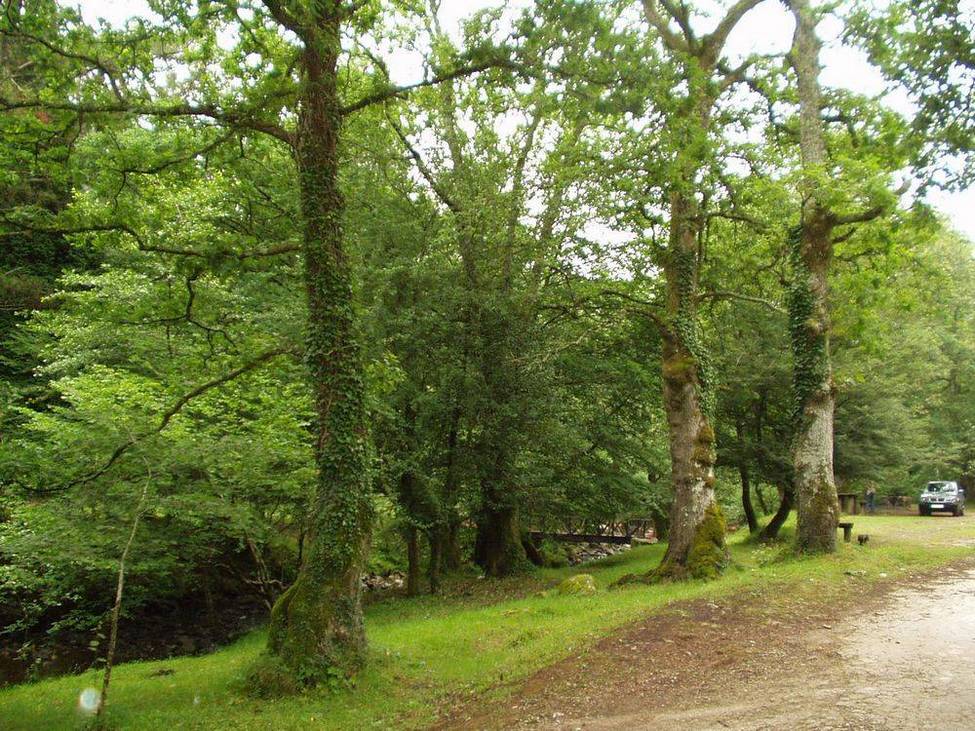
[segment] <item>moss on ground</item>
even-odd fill
[[[589,596],[597,593],[597,587],[594,577],[590,574],[579,574],[566,579],[557,586],[557,592],[561,595]]]

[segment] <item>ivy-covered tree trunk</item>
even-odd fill
[[[835,550],[839,508],[833,473],[833,433],[834,397],[829,350],[829,323],[827,293],[827,277],[830,227],[825,227],[826,235],[824,242],[822,222],[817,226],[815,210],[803,223],[800,236],[793,236],[793,279],[789,295],[789,311],[794,363],[794,384],[797,426],[793,455],[793,462],[798,514],[797,545],[802,551],[829,552]]]
[[[340,45],[338,4],[320,2],[308,7],[313,27],[303,26],[302,95],[295,143],[303,221],[303,247],[308,303],[308,364],[314,390],[317,434],[315,453],[318,469],[318,482],[310,514],[304,560],[295,583],[282,595],[272,610],[268,647],[300,681],[311,683],[358,668],[364,659],[365,642],[360,597],[360,579],[367,551],[370,527],[370,474],[360,345],[355,331],[351,264],[343,247],[342,219],[344,203],[338,182],[338,148],[341,120],[336,71]]]
[[[669,331],[665,334],[663,348],[663,399],[668,425],[673,501],[671,511],[667,551],[660,566],[654,571],[656,578],[709,578],[717,576],[727,561],[724,538],[725,523],[715,499],[714,487],[715,439],[711,419],[714,387],[707,354],[698,332],[696,300],[698,269],[698,246],[694,216],[697,204],[689,197],[674,192],[671,201],[671,231],[669,249],[664,269],[668,293],[667,308]]]
[[[510,485],[506,484],[507,470],[506,444],[499,444],[492,448],[493,455],[486,476],[481,480],[482,506],[477,518],[477,531],[474,553],[474,561],[488,576],[497,577],[506,576],[524,570],[528,563],[522,540],[517,504]]]
[[[832,232],[837,220],[823,202],[822,177],[826,172],[826,148],[821,112],[821,92],[818,79],[820,43],[815,30],[816,20],[806,0],[792,0],[791,7],[796,23],[791,59],[797,75],[800,115],[800,146],[804,171],[802,224],[791,236],[792,283],[789,295],[790,330],[794,355],[794,381],[797,427],[793,456],[795,488],[798,512],[797,545],[800,550],[812,552],[831,552],[835,550],[839,510],[833,471],[833,431],[834,397],[829,348],[828,270],[832,256]]]
[[[481,344],[480,363],[486,391],[487,405],[482,414],[484,429],[479,441],[479,451],[481,455],[481,507],[478,515],[474,559],[489,577],[506,576],[524,570],[528,563],[522,539],[519,517],[519,495],[513,470],[515,443],[520,426],[516,401],[519,393],[520,371],[509,356],[512,327],[511,313],[505,310],[511,303],[505,293],[493,300],[493,307],[476,307],[479,340]]]

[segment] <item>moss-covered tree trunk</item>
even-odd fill
[[[794,382],[797,428],[793,450],[793,465],[798,516],[797,545],[802,551],[829,552],[835,550],[839,508],[833,472],[833,433],[834,398],[829,351],[829,323],[827,293],[827,276],[828,258],[824,255],[829,248],[828,229],[824,247],[822,223],[817,227],[814,213],[803,222],[801,236],[795,238],[793,256],[793,281],[790,292],[789,310],[794,362]]]
[[[790,328],[793,346],[797,429],[793,454],[794,479],[798,513],[797,545],[800,550],[812,552],[831,552],[835,550],[839,510],[833,471],[833,431],[834,397],[829,348],[830,323],[828,293],[828,274],[832,251],[832,233],[837,221],[824,202],[823,180],[827,158],[821,111],[821,92],[818,79],[820,43],[815,30],[815,17],[806,0],[792,0],[790,4],[796,21],[791,60],[797,76],[800,113],[800,146],[804,172],[802,222],[791,238],[792,282],[789,301]]]
[[[654,572],[657,578],[716,577],[727,560],[724,538],[724,522],[715,499],[714,486],[715,441],[711,418],[713,407],[713,385],[708,358],[698,330],[696,301],[698,270],[698,247],[696,221],[696,203],[692,197],[678,192],[671,195],[670,243],[664,268],[667,288],[667,317],[669,325],[663,344],[663,399],[668,425],[673,501],[671,510],[667,550],[661,564]]]
[[[521,424],[517,402],[521,375],[511,356],[512,318],[508,293],[503,289],[499,296],[484,291],[491,305],[475,307],[478,338],[480,344],[480,368],[485,387],[485,401],[481,416],[483,429],[478,446],[481,476],[481,506],[476,519],[477,525],[474,559],[489,577],[507,576],[525,569],[528,562],[522,540],[519,513],[520,496],[513,468],[518,434]]]
[[[268,645],[271,654],[279,658],[290,673],[307,684],[357,669],[364,659],[365,642],[360,599],[360,579],[366,555],[370,526],[370,479],[361,353],[354,322],[352,271],[343,244],[342,220],[344,203],[338,182],[338,149],[341,121],[336,75],[340,43],[338,3],[317,2],[302,11],[304,48],[301,59],[302,93],[295,143],[303,222],[303,247],[308,305],[307,361],[314,390],[317,438],[315,445],[318,479],[309,520],[304,560],[295,583],[281,596],[272,611]]]
[[[474,552],[474,561],[488,576],[499,577],[513,574],[526,569],[527,559],[523,544],[516,497],[508,481],[510,477],[507,467],[507,441],[502,437],[499,443],[490,448],[493,453],[481,484],[482,505],[477,517],[477,531]]]

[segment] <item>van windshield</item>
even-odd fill
[[[947,493],[954,492],[954,490],[950,483],[940,482],[932,482],[927,484],[927,491],[934,493]]]

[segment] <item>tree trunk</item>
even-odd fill
[[[759,541],[763,543],[769,543],[775,541],[782,526],[786,520],[794,504],[794,490],[792,484],[787,484],[783,489],[779,507],[768,524],[764,528],[759,535]]]
[[[338,184],[338,147],[341,123],[340,103],[337,92],[337,61],[340,50],[338,3],[315,3],[307,13],[314,16],[303,29],[301,104],[295,143],[303,227],[303,252],[308,303],[308,363],[314,394],[317,434],[315,449],[318,479],[307,530],[304,561],[294,584],[277,600],[271,615],[268,649],[284,665],[285,675],[280,680],[311,684],[334,677],[334,672],[351,673],[361,666],[365,653],[360,580],[367,552],[371,520],[370,479],[361,348],[355,331],[351,266],[343,245],[342,217],[345,204]]]
[[[446,542],[444,548],[444,557],[443,562],[445,570],[449,572],[459,570],[463,565],[460,537],[461,524],[459,519],[454,519],[449,524],[447,529]]]
[[[749,479],[748,468],[748,464],[743,460],[738,463],[738,474],[741,479],[741,505],[742,509],[745,513],[745,522],[748,523],[748,532],[751,533],[758,531],[758,518],[755,517],[755,509],[752,505],[752,496],[751,483]]]
[[[790,331],[793,349],[797,431],[793,452],[794,477],[798,511],[797,548],[809,552],[831,552],[835,550],[839,510],[833,471],[833,432],[834,398],[829,348],[828,272],[832,253],[832,233],[836,220],[824,203],[821,179],[826,161],[826,148],[821,113],[821,92],[818,79],[820,43],[815,31],[816,21],[807,0],[790,0],[796,26],[791,56],[797,77],[800,112],[800,147],[804,171],[802,221],[800,228],[790,237],[793,280],[789,294]]]
[[[442,586],[442,574],[444,559],[445,537],[446,531],[442,525],[437,525],[427,532],[430,555],[428,567],[428,578],[431,595],[440,593]]]
[[[668,547],[661,564],[653,573],[658,578],[714,578],[728,561],[724,540],[725,523],[715,499],[714,484],[715,441],[709,414],[712,410],[713,386],[706,353],[699,337],[696,319],[696,308],[698,249],[695,223],[696,201],[675,192],[671,197],[671,232],[668,256],[664,270],[668,292],[667,309],[669,329],[663,340],[663,399],[669,430],[673,500],[670,516]]]
[[[418,596],[420,592],[421,562],[421,552],[419,538],[419,532],[415,526],[408,526],[406,530],[407,556],[408,562],[407,581],[406,592],[408,596]]]
[[[455,406],[451,414],[450,428],[448,432],[447,449],[446,472],[442,504],[441,546],[442,568],[448,572],[460,570],[462,564],[460,542],[460,519],[456,512],[456,504],[458,489],[457,458],[459,430],[461,411],[460,406]],[[465,348],[465,363],[468,356],[467,349]]]
[[[744,440],[743,427],[740,421],[736,425],[736,432],[738,440],[738,466],[741,484],[741,496],[743,509],[750,533],[758,532],[759,527],[751,499],[751,490],[749,468]]]
[[[667,550],[661,564],[655,571],[658,578],[712,578],[717,576],[727,560],[724,542],[725,524],[714,495],[714,432],[699,400],[700,384],[687,352],[670,345],[664,345],[664,399],[669,428],[669,440],[672,468],[673,503],[671,507]]]
[[[483,569],[486,575],[494,577],[509,576],[526,568],[526,555],[522,544],[517,512],[514,506],[505,505],[498,507],[484,507],[478,521],[474,557],[475,563]]]
[[[127,541],[120,556],[115,599],[110,617],[109,632],[109,640],[105,660],[105,667],[101,691],[96,710],[96,716],[102,720],[107,703],[107,699],[117,646],[119,621],[124,589],[126,564],[133,543],[144,511],[146,506],[151,478],[151,473],[146,480],[133,516],[132,524]]]
[[[507,576],[525,569],[527,561],[522,541],[517,508],[512,492],[506,484],[508,473],[506,466],[507,455],[505,448],[506,440],[502,433],[493,445],[488,474],[481,481],[482,506],[477,521],[477,532],[474,551],[474,561],[489,576],[496,577]]]
[[[764,425],[767,412],[768,389],[764,387],[759,390],[759,398],[755,401],[754,418],[754,443],[755,447],[754,454],[761,480],[755,486],[755,495],[758,501],[762,516],[769,514],[769,510],[761,484],[767,475],[766,455],[764,438]]]

